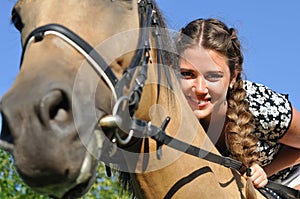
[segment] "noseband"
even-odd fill
[[[151,138],[157,141],[157,158],[160,159],[162,154],[161,145],[165,144],[173,148],[191,155],[205,159],[222,165],[231,168],[239,170],[243,168],[242,163],[230,158],[217,155],[210,152],[186,143],[169,136],[164,132],[170,120],[168,116],[159,128],[147,122],[133,117],[138,107],[140,98],[147,76],[147,70],[150,59],[150,28],[153,34],[156,39],[157,57],[159,57],[157,64],[158,68],[160,64],[166,65],[162,48],[162,43],[160,39],[159,26],[152,0],[139,0],[140,28],[140,36],[137,49],[130,65],[125,72],[122,78],[122,86],[129,86],[133,78],[133,74],[138,69],[138,74],[131,91],[128,96],[123,95],[122,88],[118,88],[119,81],[101,55],[90,45],[76,34],[64,26],[57,24],[49,24],[38,28],[32,31],[27,38],[24,45],[21,60],[21,64],[27,49],[31,43],[42,41],[48,35],[54,35],[62,39],[73,47],[85,57],[99,76],[103,78],[112,92],[116,103],[113,110],[113,115],[101,119],[96,127],[95,131],[99,128],[103,127],[114,128],[121,128],[125,132],[129,132],[127,138],[123,139],[116,132],[115,136],[118,142],[123,145],[128,144],[133,136],[143,138]],[[173,88],[170,78],[169,70],[165,70],[168,83],[171,89]],[[130,107],[125,112],[123,109],[124,103]],[[129,120],[125,118],[130,118]]]

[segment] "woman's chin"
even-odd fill
[[[197,109],[198,110],[193,110],[194,113],[196,117],[200,120],[201,118],[201,120],[206,118],[210,115],[207,113],[206,112],[206,111]]]

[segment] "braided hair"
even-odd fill
[[[247,167],[248,167],[257,162],[259,155],[257,151],[257,145],[258,139],[253,135],[254,127],[252,124],[253,116],[250,112],[248,102],[245,100],[246,92],[243,86],[242,74],[243,70],[242,66],[243,62],[243,56],[241,50],[241,46],[237,36],[236,30],[233,28],[229,28],[222,22],[216,19],[198,19],[189,23],[185,28],[181,29],[176,43],[179,56],[185,49],[190,48],[196,45],[200,45],[205,49],[214,50],[228,58],[228,64],[230,71],[231,79],[237,72],[236,80],[233,86],[228,88],[227,97],[227,101],[228,107],[226,115],[226,121],[224,129],[226,146],[230,153],[230,156],[235,159],[242,162]],[[247,198],[251,198],[249,192],[254,191],[253,186],[250,179],[248,178],[247,186],[250,186],[248,192],[246,191]]]

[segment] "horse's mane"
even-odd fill
[[[160,34],[161,38],[162,50],[164,54],[164,58],[168,67],[168,70],[171,70],[173,68],[170,66],[173,66],[177,64],[177,59],[175,48],[174,41],[172,38],[172,36],[168,30],[167,26],[166,21],[161,11],[157,5],[157,4],[154,0],[152,1],[153,5],[153,9],[155,10],[157,16],[158,24],[159,28],[165,32],[162,34]],[[118,170],[118,165],[114,165],[113,168],[117,174],[118,176],[118,181],[123,190],[124,191],[129,192],[132,196],[134,199],[135,195],[134,190],[131,181],[129,172],[121,171]],[[171,86],[173,85],[168,85]]]
[[[155,11],[157,12],[157,15],[159,23],[160,28],[164,29],[165,30],[165,34],[162,34],[162,41],[163,49],[167,49],[169,50],[165,51],[165,56],[168,66],[174,66],[176,65],[178,60],[177,57],[176,53],[173,52],[178,52],[174,49],[176,49],[174,42],[174,39],[173,39],[171,34],[168,31],[168,27],[165,20],[164,16],[161,11],[157,5],[157,4],[154,0],[153,2]]]

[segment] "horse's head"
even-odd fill
[[[119,78],[131,61],[139,38],[137,29],[139,26],[138,3],[134,0],[105,1],[91,0],[82,1],[78,0],[67,0],[35,1],[19,0],[13,9],[12,20],[21,33],[23,48],[20,71],[12,87],[2,98],[1,105],[3,120],[1,139],[11,143],[12,152],[18,172],[27,184],[39,191],[58,197],[80,195],[84,193],[92,182],[97,162],[99,148],[103,139],[94,133],[94,127],[99,118],[111,113],[114,96],[112,92],[111,77],[100,78],[91,67],[93,60],[89,60],[85,54],[91,52],[80,52],[85,48],[85,44],[76,44],[78,38],[60,26],[45,26],[51,24],[59,24],[71,30],[96,49],[110,66],[114,75]]]

